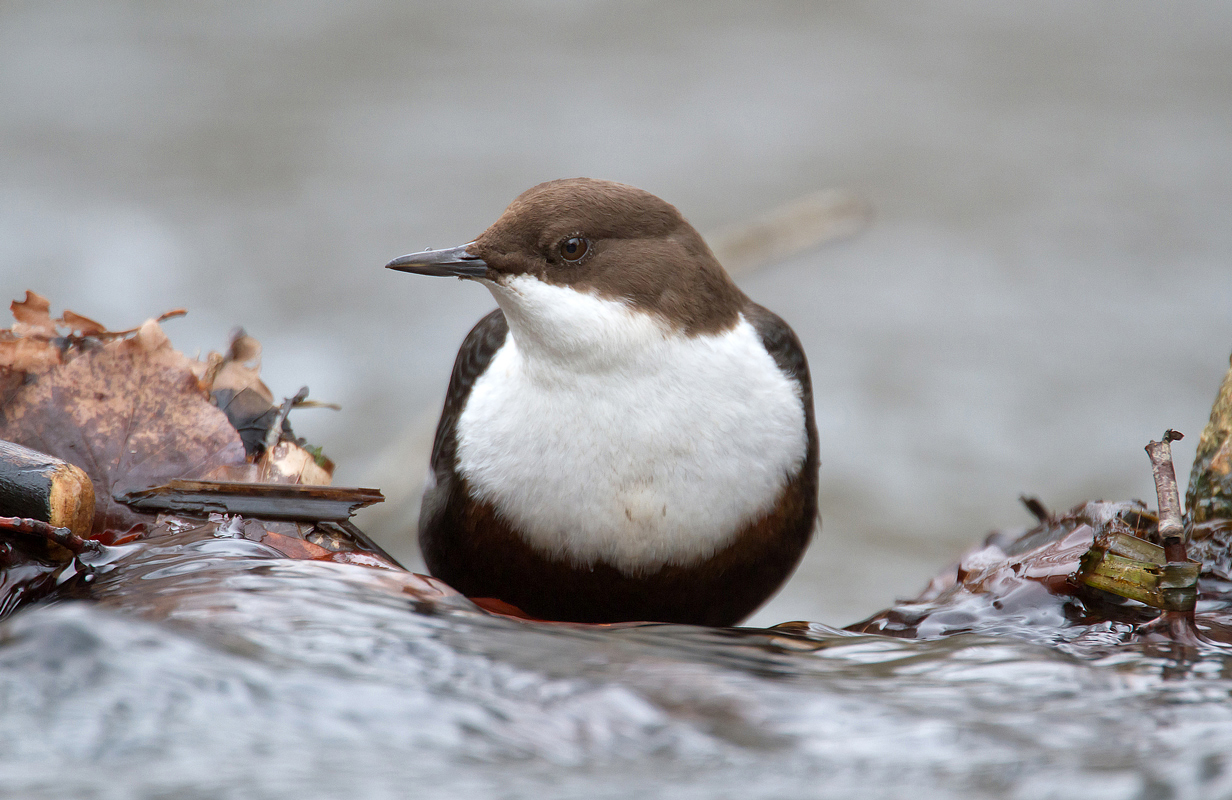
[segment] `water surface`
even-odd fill
[[[95,598],[30,607],[0,625],[0,796],[21,797],[576,797],[886,797],[908,792],[920,797],[1219,797],[1231,791],[1232,664],[1213,646],[1180,663],[1111,629],[1058,648],[1041,642],[1038,629],[995,637],[967,634],[922,641],[849,633],[817,624],[780,631],[711,629],[664,625],[590,626],[530,623],[480,613],[461,599],[425,601],[399,589],[386,572],[358,566],[285,560],[253,541],[172,536],[158,544],[130,546],[73,592]]]

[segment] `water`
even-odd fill
[[[526,623],[480,613],[461,600],[436,597],[421,581],[353,565],[285,560],[252,541],[203,537],[190,532],[113,550],[90,582],[70,578],[64,593],[95,598],[30,607],[0,624],[0,796],[11,797],[556,797],[885,797],[907,792],[924,797],[1221,797],[1232,791],[1232,666],[1216,645],[1179,664],[1157,648],[1097,636],[1067,651],[1010,636],[959,635],[924,641],[847,633],[815,623],[786,630],[720,630],[664,625],[587,626]]]

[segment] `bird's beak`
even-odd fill
[[[454,276],[462,278],[481,278],[487,274],[488,266],[484,260],[469,253],[466,248],[475,243],[471,242],[457,247],[439,250],[428,250],[399,257],[388,263],[385,268],[406,272],[435,276]]]

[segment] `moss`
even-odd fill
[[[1186,504],[1192,522],[1201,523],[1216,519],[1232,519],[1232,368],[1225,376],[1212,409],[1210,419],[1201,435],[1186,495]]]

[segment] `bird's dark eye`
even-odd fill
[[[589,250],[590,244],[589,240],[583,237],[574,236],[565,240],[560,244],[559,251],[562,258],[568,262],[575,263],[579,261],[586,255]]]

